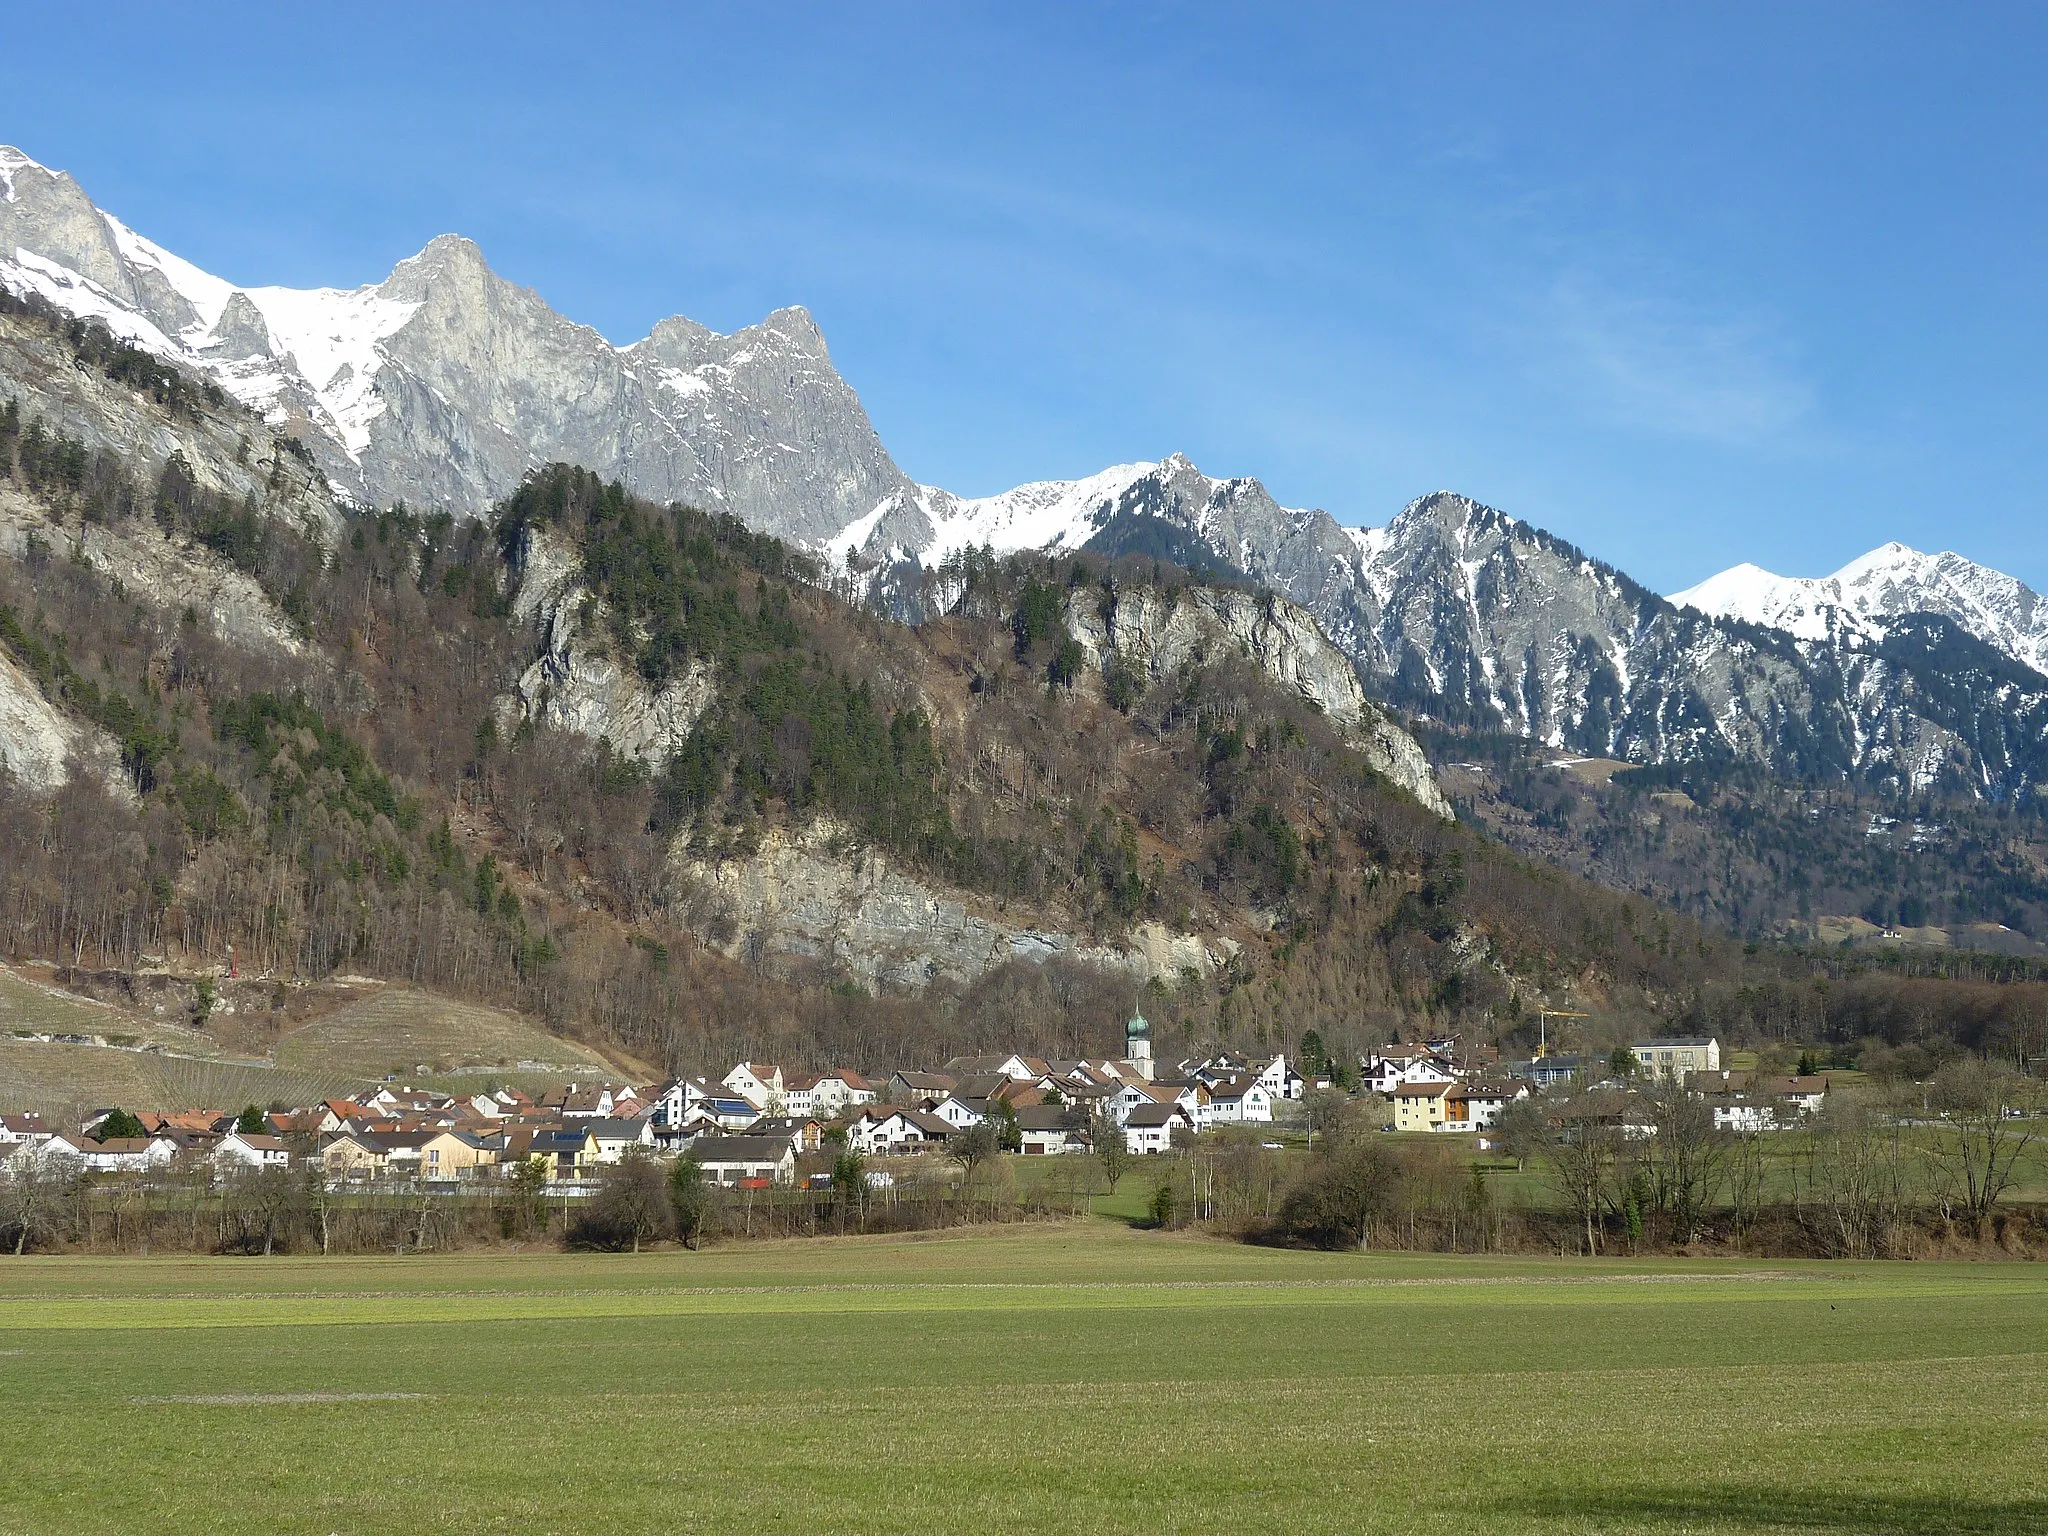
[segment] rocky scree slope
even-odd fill
[[[117,599],[143,601],[234,645],[304,668],[318,669],[295,624],[263,590],[253,564],[264,527],[281,524],[311,548],[324,547],[344,515],[308,461],[224,396],[121,345],[96,326],[0,294],[0,514],[0,554],[28,568],[56,559],[100,575]],[[74,763],[87,766],[117,794],[132,793],[134,774],[107,712],[61,708],[61,659],[44,658],[41,677],[24,664],[33,613],[8,611],[0,621],[14,636],[13,654],[0,653],[0,767],[34,790],[51,791],[66,782]]]

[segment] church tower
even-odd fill
[[[1126,1061],[1148,1082],[1154,1075],[1149,1023],[1135,1007],[1134,1012],[1126,1027]]]

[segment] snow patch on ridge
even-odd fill
[[[1784,577],[1744,562],[1671,597],[1672,602],[1712,616],[1736,619],[1786,631],[1799,639],[1834,644],[1845,638],[1881,640],[1895,619],[1918,611],[1946,616],[1972,635],[2036,671],[2048,672],[2048,602],[2019,580],[1950,552],[1930,555],[1892,541],[1849,562],[1830,576],[1819,578]]]
[[[937,564],[954,553],[986,546],[1000,553],[1026,549],[1077,551],[1099,530],[1101,510],[1161,466],[1147,461],[1115,466],[1083,479],[1034,482],[984,498],[962,498],[933,487],[921,487],[923,505],[935,530],[932,546],[919,554],[926,564]]]
[[[10,203],[15,201],[14,172],[25,167],[35,167],[36,162],[20,151],[10,146],[0,146],[0,199]]]

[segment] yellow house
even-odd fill
[[[387,1162],[386,1151],[369,1136],[345,1133],[332,1139],[319,1153],[326,1176],[340,1178],[373,1176],[383,1170]]]
[[[1448,1097],[1455,1084],[1446,1081],[1405,1083],[1397,1087],[1393,1095],[1396,1131],[1431,1131],[1441,1128],[1446,1121]]]
[[[443,1130],[425,1140],[419,1148],[419,1177],[431,1180],[448,1180],[470,1176],[475,1169],[497,1162],[497,1152],[480,1144],[478,1140],[451,1130]]]
[[[1633,1043],[1630,1048],[1643,1075],[1652,1079],[1682,1083],[1694,1073],[1713,1073],[1721,1070],[1721,1054],[1717,1037],[1662,1037]]]

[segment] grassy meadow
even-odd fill
[[[516,1085],[534,1093],[561,1082],[620,1076],[622,1069],[588,1047],[553,1035],[521,1016],[413,990],[378,986],[335,1007],[330,987],[307,1019],[273,1016],[260,1005],[239,1014],[217,1014],[207,1030],[193,1028],[187,1019],[86,1000],[0,965],[0,1113],[35,1111],[69,1123],[88,1110],[117,1105],[134,1109],[238,1108],[247,1103],[309,1104],[330,1096],[346,1096],[386,1077],[451,1092],[473,1091],[484,1083]],[[76,1044],[30,1038],[37,1034],[96,1037],[107,1045]],[[640,1070],[624,1074],[646,1081],[653,1074]]]
[[[0,1533],[120,1528],[221,1533],[702,1531],[2011,1532],[2048,1530],[2048,1279],[2038,1267],[1498,1260],[1272,1252],[1097,1222],[914,1238],[825,1240],[631,1256],[0,1262]]]

